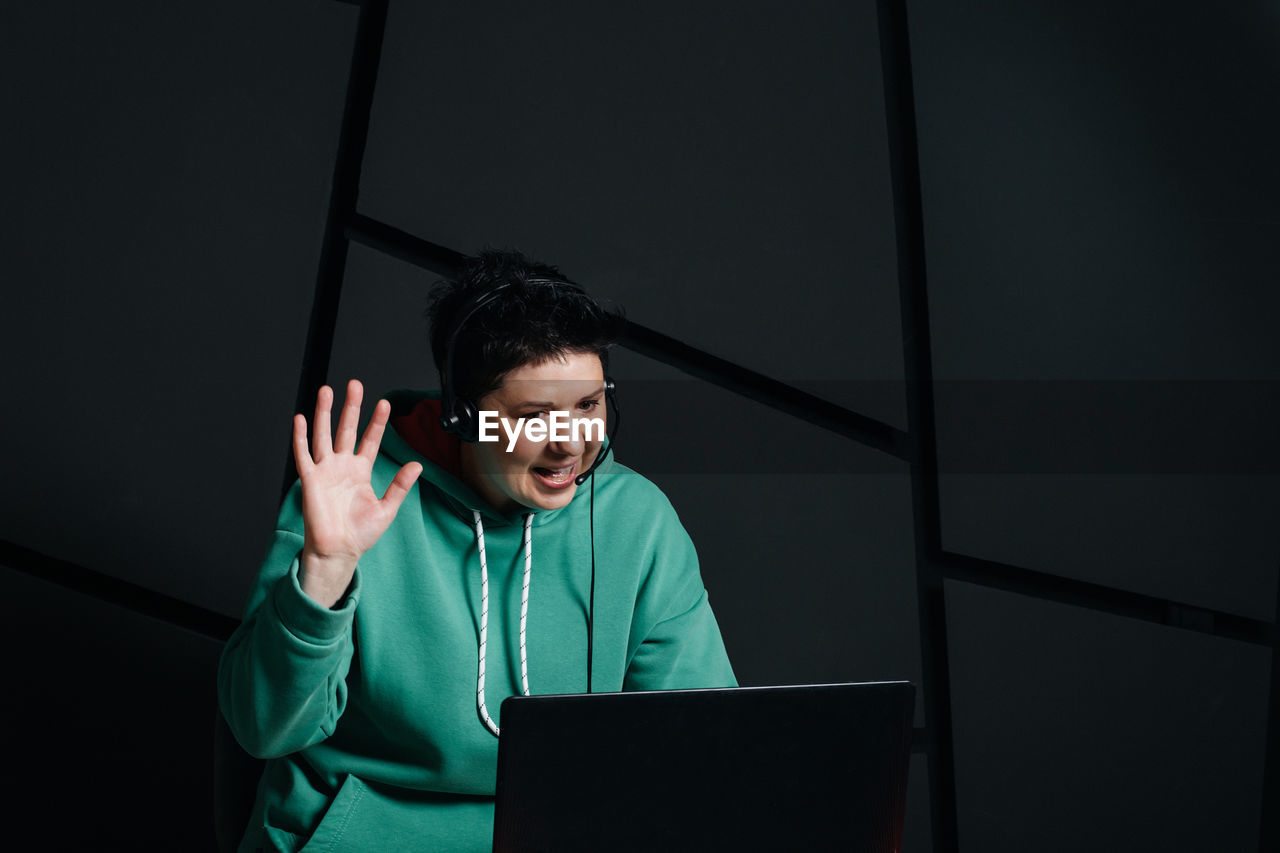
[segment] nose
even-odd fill
[[[585,443],[582,439],[581,435],[570,429],[568,440],[564,441],[548,441],[548,448],[552,453],[566,457],[579,456],[585,451]]]
[[[579,416],[575,417],[571,414],[568,423],[558,436],[554,430],[551,438],[560,438],[565,440],[549,440],[548,449],[552,454],[565,457],[580,457],[585,454],[592,436],[590,429],[590,420]]]

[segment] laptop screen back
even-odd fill
[[[886,853],[900,849],[915,687],[906,681],[882,683],[520,697],[509,697],[501,707],[494,851],[658,851],[760,849],[851,850]]]

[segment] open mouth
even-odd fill
[[[532,469],[534,476],[545,486],[556,489],[566,487],[574,482],[574,475],[576,471],[576,462],[575,464],[559,468],[536,467]]]

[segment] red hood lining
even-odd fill
[[[457,478],[461,480],[460,453],[461,443],[459,439],[444,432],[440,425],[442,405],[439,399],[426,398],[418,402],[409,412],[391,419],[390,424],[410,447]]]

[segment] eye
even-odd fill
[[[585,400],[578,405],[580,409],[585,412],[590,412],[595,410],[599,405],[599,399],[593,399],[591,400]]]
[[[535,410],[520,416],[527,420],[540,419],[548,415],[549,414],[548,410]]]

